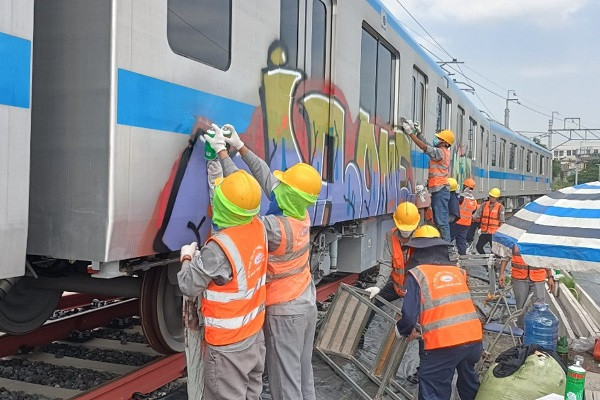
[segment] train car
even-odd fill
[[[334,271],[361,272],[378,264],[385,233],[392,225],[391,214],[399,202],[413,199],[414,185],[426,179],[427,160],[398,128],[401,115],[420,121],[429,141],[439,129],[452,128],[458,134],[453,156],[453,171],[460,180],[477,175],[482,190],[496,182],[488,163],[481,163],[479,137],[488,140],[493,126],[434,61],[429,58],[379,0],[283,0],[268,2],[220,0],[148,0],[143,2],[99,0],[36,1],[33,66],[32,145],[28,261],[37,276],[20,279],[32,290],[58,293],[67,290],[140,297],[142,325],[153,347],[165,353],[182,349],[181,299],[176,280],[178,250],[184,243],[205,241],[209,229],[205,152],[199,135],[212,124],[233,123],[247,145],[274,169],[284,169],[302,160],[314,166],[322,176],[322,193],[311,212],[312,224],[311,267],[316,280]],[[43,314],[52,304],[37,305],[30,295],[30,319]],[[0,326],[0,330],[25,331],[31,324]],[[502,131],[506,140],[521,139],[515,134]],[[519,194],[530,195],[528,185]],[[233,161],[244,167],[238,156]]]

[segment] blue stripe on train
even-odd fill
[[[22,108],[30,108],[30,103],[31,62],[31,41],[26,39],[6,34],[0,32],[0,104]]]
[[[117,123],[127,125],[176,133],[189,134],[194,123],[194,116],[206,117],[218,125],[229,123],[233,125],[242,133],[246,130],[250,122],[255,106],[158,79],[123,69],[118,69],[118,94]]]
[[[600,250],[592,248],[588,248],[577,246],[565,246],[553,244],[533,243],[519,243],[519,248],[522,255],[527,255],[558,258],[577,260],[581,261],[600,262]]]
[[[546,206],[539,204],[535,202],[530,202],[532,203],[527,204],[524,208],[531,212],[552,216],[558,217],[573,218],[583,218],[600,219],[600,209],[569,208],[552,206]]]

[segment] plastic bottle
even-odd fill
[[[558,337],[558,319],[549,309],[547,304],[543,303],[535,303],[532,310],[525,315],[524,322],[525,329],[524,332],[524,345],[535,344],[549,350],[556,350],[556,346]]]
[[[585,383],[585,377],[586,371],[583,367],[583,357],[579,355],[574,357],[574,365],[569,366],[567,376],[566,386],[565,393],[565,400],[583,400]]]
[[[558,340],[557,344],[556,351],[563,362],[565,366],[568,365],[568,352],[569,348],[568,341],[567,337],[563,336],[561,336]]]
[[[205,142],[205,153],[204,155],[206,160],[213,160],[217,158],[217,155],[215,151],[212,147],[208,142]],[[210,129],[205,133],[211,137],[215,137],[215,133],[214,130]],[[222,133],[227,137],[231,136],[231,132],[225,131]],[[229,148],[228,144],[226,148]]]

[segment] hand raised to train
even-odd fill
[[[196,253],[197,249],[197,243],[195,242],[190,243],[192,244],[184,245],[181,249],[180,258],[180,262],[189,261],[191,261]]]
[[[211,129],[204,135],[204,139],[208,142],[215,152],[218,153],[221,151],[226,150],[226,145],[225,138],[222,131],[220,127],[213,123]]]
[[[239,151],[243,146],[244,148],[244,144],[234,127],[230,124],[226,124],[221,128],[225,136],[225,142]]]
[[[401,125],[403,132],[407,135],[413,134],[414,132],[414,122],[413,124],[412,120],[406,120],[403,116],[401,119]]]
[[[418,137],[420,137],[422,132],[421,133],[420,123],[419,121],[415,121],[413,125],[414,127],[414,131]]]

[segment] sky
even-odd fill
[[[517,131],[547,132],[551,113],[556,110],[554,128],[563,128],[563,118],[580,117],[582,127],[600,129],[600,22],[600,0],[382,0],[388,9],[403,23],[414,38],[445,61],[455,58],[463,63],[461,69],[474,84],[477,96],[467,95],[479,108],[488,112],[495,119],[503,123],[508,89],[514,90],[521,105],[510,101],[510,128]],[[399,1],[447,52],[441,49],[400,5]],[[555,135],[553,139],[553,147],[565,140]],[[566,121],[566,128],[573,127],[573,123]],[[456,76],[456,80],[465,81],[464,77]],[[547,138],[542,138],[542,143],[546,143]],[[531,137],[535,133],[524,133]]]

